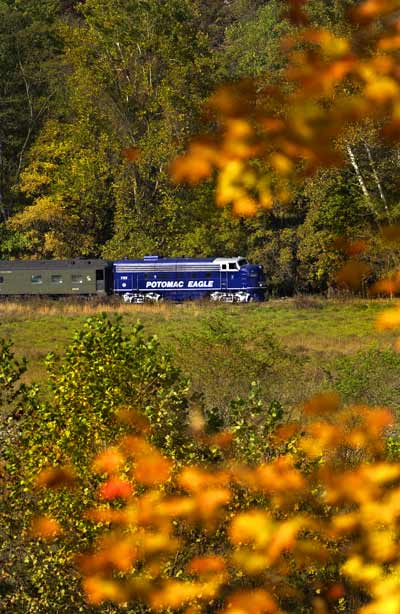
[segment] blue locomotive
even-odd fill
[[[154,302],[164,299],[179,301],[207,298],[213,301],[230,302],[241,302],[262,301],[265,297],[265,283],[262,265],[249,264],[245,258],[239,257],[197,258],[166,258],[158,256],[146,256],[141,260],[121,260],[113,263],[114,294],[122,295],[125,302],[133,303]]]

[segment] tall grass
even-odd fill
[[[393,332],[378,333],[374,328],[374,322],[379,312],[387,306],[387,301],[302,299],[275,300],[260,304],[240,305],[223,305],[200,302],[129,305],[112,298],[105,302],[62,300],[16,300],[0,302],[0,336],[12,338],[17,356],[26,355],[30,365],[25,381],[38,381],[45,377],[44,358],[49,350],[62,354],[75,330],[79,329],[87,317],[102,313],[121,315],[127,331],[140,319],[148,335],[156,334],[164,348],[172,354],[175,362],[191,380],[193,394],[202,394],[208,407],[223,406],[234,396],[247,394],[252,381],[259,381],[261,395],[268,401],[275,399],[292,409],[306,397],[325,388],[339,387],[344,397],[349,398],[359,389],[352,379],[353,363],[367,363],[362,357],[371,356],[376,360],[380,378],[373,380],[369,368],[357,372],[357,378],[366,382],[362,396],[366,400],[378,394],[400,406],[400,396],[396,382],[400,377],[400,363],[384,352],[390,351],[397,334]]]
[[[57,316],[78,317],[82,316],[87,317],[101,313],[118,313],[122,314],[149,313],[157,313],[164,314],[175,307],[171,304],[166,303],[152,304],[132,305],[116,302],[63,301],[49,301],[30,299],[25,302],[17,300],[13,301],[0,302],[0,320],[31,319],[40,319],[48,317]]]

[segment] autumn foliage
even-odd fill
[[[93,471],[102,475],[97,504],[84,515],[101,529],[92,550],[77,556],[77,564],[83,576],[83,589],[90,604],[139,602],[155,611],[186,608],[187,612],[214,610],[247,614],[298,611],[321,613],[347,611],[355,603],[362,614],[400,611],[400,599],[398,530],[400,514],[400,463],[387,461],[385,437],[394,422],[391,412],[385,408],[341,407],[336,394],[326,393],[313,398],[304,405],[301,423],[297,421],[275,429],[270,442],[275,457],[257,466],[238,463],[227,444],[222,448],[219,462],[212,465],[183,465],[169,460],[142,437],[132,434],[124,436],[114,447],[98,455],[93,463]],[[38,518],[34,525],[35,534],[50,539],[57,536],[57,520]],[[38,478],[42,486],[61,487],[58,479],[64,472],[45,469]],[[67,484],[71,477],[65,472]]]
[[[397,60],[400,44],[397,0],[368,0],[355,7],[348,16],[353,27],[349,36],[337,36],[328,30],[311,27],[306,12],[306,2],[294,0],[288,3],[289,14],[299,26],[298,33],[283,41],[286,52],[286,66],[281,82],[266,86],[254,80],[247,80],[220,88],[209,101],[210,108],[216,113],[220,126],[218,133],[193,140],[186,154],[175,160],[172,166],[172,174],[176,181],[185,181],[194,184],[208,177],[217,169],[216,202],[221,206],[232,204],[234,213],[241,216],[254,215],[259,208],[269,208],[276,202],[288,202],[291,197],[291,184],[314,174],[317,170],[344,162],[344,150],[339,145],[340,138],[352,127],[368,121],[378,122],[383,138],[396,142],[400,134],[400,78]]]
[[[400,610],[400,463],[388,459],[386,440],[394,426],[390,410],[362,406],[342,407],[336,393],[326,393],[307,401],[301,409],[299,418],[272,431],[268,444],[270,453],[259,465],[240,463],[232,452],[234,434],[222,431],[214,440],[199,426],[192,429],[195,438],[219,451],[213,461],[193,463],[170,459],[136,429],[94,459],[92,472],[100,481],[97,505],[87,510],[84,517],[95,524],[99,534],[90,550],[76,555],[87,601],[94,606],[109,601],[120,604],[137,603],[154,611],[184,610],[186,614],[217,611],[226,614],[330,613],[397,614]],[[396,142],[400,134],[400,75],[397,60],[400,47],[399,2],[392,0],[367,0],[350,12],[351,32],[346,38],[309,26],[305,3],[295,0],[288,4],[290,18],[299,26],[297,34],[284,41],[288,53],[284,85],[261,86],[253,80],[221,88],[209,102],[219,118],[220,132],[191,142],[187,154],[176,160],[171,171],[177,181],[199,182],[217,172],[217,204],[232,205],[234,214],[245,216],[291,198],[291,184],[316,172],[320,168],[341,163],[340,137],[348,128],[368,120],[378,123],[383,137]],[[343,280],[357,284],[366,271],[356,259],[365,246],[353,244],[345,247],[352,260],[342,272]],[[43,471],[38,478],[39,487],[55,488],[73,482],[70,467]],[[33,534],[52,539],[62,530],[55,518],[37,518],[32,528]],[[400,319],[397,309],[383,315],[377,326],[383,328],[398,326]],[[396,275],[390,282],[396,288],[400,281]]]

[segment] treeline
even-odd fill
[[[278,202],[252,218],[231,217],[231,210],[215,208],[213,180],[195,187],[173,185],[169,175],[169,163],[184,147],[191,135],[204,133],[216,122],[204,104],[220,84],[254,76],[264,85],[281,78],[285,63],[280,41],[293,27],[284,17],[285,4],[277,0],[234,0],[215,2],[208,0],[24,0],[0,0],[0,258],[61,258],[75,256],[140,257],[149,252],[173,256],[242,254],[264,265],[271,291],[282,294],[323,291],[336,286],[335,273],[350,255],[365,261],[365,284],[395,268],[398,258],[392,243],[386,244],[380,229],[399,222],[399,151],[382,143],[376,136],[378,126],[363,122],[358,129],[345,132],[337,147],[346,152],[347,164],[339,169],[327,169],[297,188],[290,206]],[[339,0],[333,3],[313,0],[308,7],[314,21],[344,35],[350,26],[345,14],[352,0]]]

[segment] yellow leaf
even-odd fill
[[[253,510],[248,512],[244,512],[234,517],[229,530],[229,535],[233,544],[245,544],[251,543],[258,547],[265,547],[269,542],[275,529],[275,525],[270,515],[263,511],[259,510]]]
[[[380,565],[364,563],[363,559],[360,556],[356,555],[346,561],[342,566],[342,572],[356,582],[360,582],[371,583],[381,578],[383,574],[383,571]]]
[[[399,87],[395,80],[389,77],[380,77],[382,78],[377,78],[366,86],[364,90],[364,93],[367,98],[375,102],[380,103],[384,103],[390,100],[395,98],[399,95],[400,91]]]
[[[89,604],[98,605],[106,601],[113,601],[118,603],[122,603],[126,601],[127,597],[126,593],[118,582],[110,580],[97,576],[91,576],[83,579],[83,589]]]
[[[285,175],[289,174],[293,169],[293,163],[291,159],[286,156],[280,153],[273,153],[270,157],[270,162],[273,168],[279,173]]]
[[[257,203],[253,198],[246,196],[234,200],[233,205],[233,214],[238,216],[245,217],[249,217],[254,216],[257,212],[258,208]]]
[[[152,594],[150,598],[151,607],[157,610],[161,610],[169,608],[177,609],[186,603],[196,599],[210,599],[214,597],[218,588],[218,584],[213,582],[205,583],[198,583],[182,582],[175,580],[166,581],[162,589]]]
[[[386,310],[377,318],[376,323],[376,328],[379,330],[385,330],[400,327],[400,307],[398,308],[390,309]]]
[[[270,566],[270,561],[267,553],[263,551],[257,551],[247,548],[242,548],[233,552],[232,558],[232,562],[237,566],[244,570],[247,573],[251,575],[256,575],[264,572]]]

